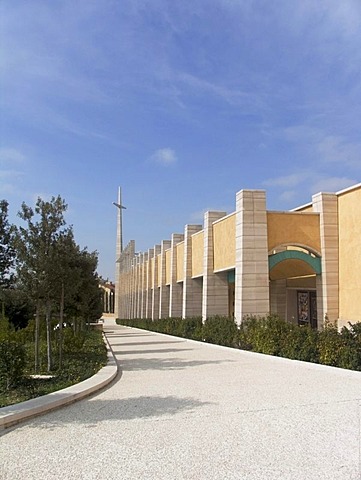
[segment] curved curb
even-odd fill
[[[0,431],[5,429],[18,423],[82,399],[103,388],[111,382],[116,376],[118,372],[118,366],[114,355],[110,345],[105,335],[102,335],[107,348],[107,356],[108,360],[107,365],[100,370],[90,378],[61,390],[56,391],[49,394],[6,407],[0,408]]]

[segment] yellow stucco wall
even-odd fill
[[[166,277],[165,281],[166,285],[169,285],[171,281],[171,250],[169,249],[165,251],[166,267]]]
[[[214,259],[214,271],[223,270],[229,268],[235,268],[236,246],[236,214],[234,213],[213,224]]]
[[[185,280],[184,279],[184,242],[180,242],[182,243],[177,244],[176,249],[177,254],[176,255],[177,261],[176,268],[176,272],[177,282]]]
[[[361,186],[357,188],[339,195],[338,200],[339,232],[339,316],[341,321],[361,321],[361,302],[360,298],[361,290],[361,212],[360,208],[361,202]]]
[[[320,238],[319,215],[311,213],[277,212],[267,212],[268,238],[268,250],[270,251],[280,245],[304,245],[320,253],[321,248],[320,243]]]
[[[204,233],[205,232],[201,231],[191,236],[192,246],[192,277],[195,277],[203,275],[203,263],[204,241]]]

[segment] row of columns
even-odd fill
[[[160,245],[156,245],[145,253],[134,254],[131,265],[127,262],[122,274],[119,289],[121,298],[118,303],[127,305],[120,312],[127,318],[153,318],[201,316],[205,318],[216,315],[229,315],[229,286],[226,272],[214,272],[213,239],[213,223],[227,215],[225,211],[211,211],[205,213],[203,225],[186,225],[184,234],[173,234],[170,240],[163,240]],[[268,289],[267,222],[264,191],[244,191],[237,193],[236,228],[236,286],[235,317],[240,319],[246,314],[267,314],[269,310]],[[192,278],[192,236],[203,229],[203,274],[196,278]],[[184,242],[183,270],[182,281],[177,281],[177,244]],[[128,246],[121,255],[130,255]],[[167,271],[167,257],[170,264]]]
[[[145,253],[135,254],[133,241],[122,252],[120,260],[120,279],[117,288],[119,309],[116,313],[119,318],[152,318],[203,316],[203,320],[211,315],[229,315],[229,286],[226,272],[214,272],[213,239],[213,223],[227,215],[224,211],[211,211],[204,214],[204,225],[186,225],[183,234],[173,234],[170,240],[163,240],[160,245],[156,245]],[[239,324],[246,315],[267,315],[270,311],[270,285],[269,275],[266,195],[263,190],[242,190],[236,195],[235,282],[235,319]],[[313,197],[313,211],[320,213],[320,226],[322,261],[322,275],[317,277],[318,317],[323,320],[326,314],[330,320],[338,319],[338,249],[337,196],[330,194],[318,194]],[[192,278],[192,235],[203,230],[203,272],[196,278]],[[177,245],[184,241],[183,270],[182,281],[177,281]],[[283,297],[280,291],[277,296]]]

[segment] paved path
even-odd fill
[[[88,399],[32,420],[8,431],[0,437],[0,478],[8,480],[88,479],[155,480],[171,479],[218,480],[238,479],[291,480],[360,480],[360,420],[361,374],[218,347],[108,324],[105,330],[121,367],[121,373],[111,387]]]

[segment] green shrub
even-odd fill
[[[215,344],[232,347],[238,347],[239,341],[238,328],[233,318],[218,316],[214,316],[206,319],[203,325],[202,333],[204,341]]]
[[[246,317],[240,326],[239,339],[239,344],[241,349],[251,350],[266,354],[281,356],[285,345],[292,329],[293,325],[280,319],[277,315],[270,315],[266,317],[258,317],[254,316]]]
[[[63,349],[64,353],[69,353],[81,351],[83,347],[86,337],[89,332],[82,331],[80,332],[74,333],[74,330],[71,328],[64,328],[62,334],[63,332]]]
[[[201,317],[188,317],[190,318],[180,319],[179,327],[180,336],[191,339],[196,340],[203,340],[203,325]]]
[[[23,346],[16,338],[15,334],[10,334],[6,337],[2,337],[0,344],[0,385],[2,389],[8,390],[19,382],[23,378],[26,361],[25,360],[25,351]]]
[[[327,323],[323,331],[319,332],[318,347],[320,358],[320,362],[327,365],[337,366],[343,368],[357,370],[361,370],[361,324],[359,323],[353,324],[349,323],[349,328],[343,327],[339,333],[333,324]]]
[[[321,364],[333,366],[338,366],[338,362],[340,351],[342,347],[342,340],[340,335],[335,325],[331,323],[326,323],[322,331],[318,332],[318,340],[317,345],[319,356],[319,360]]]
[[[280,354],[281,356],[292,359],[317,363],[319,362],[319,354],[317,346],[318,332],[312,329],[308,326],[304,326],[292,325],[289,331],[289,334],[285,336]]]

